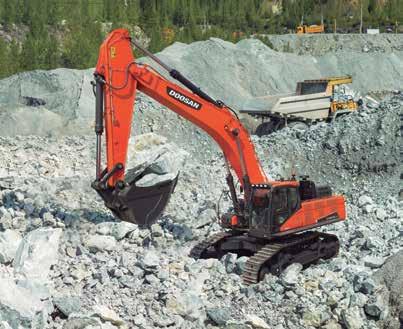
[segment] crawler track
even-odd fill
[[[267,273],[278,275],[289,265],[296,262],[306,266],[321,259],[327,259],[337,255],[339,248],[339,242],[337,236],[330,234],[310,231],[300,234],[295,234],[285,238],[276,238],[269,240],[261,240],[246,235],[242,235],[232,232],[223,232],[215,234],[206,240],[199,243],[191,250],[190,256],[196,259],[204,258],[220,258],[227,252],[235,252],[241,255],[249,254],[251,256],[246,263],[242,277],[243,281],[246,285],[255,284],[262,280]],[[238,246],[243,246],[237,250],[234,249],[234,243]]]
[[[255,254],[249,258],[245,265],[244,271],[242,276],[243,282],[248,285],[256,283],[260,280],[259,275],[261,269],[263,265],[267,260],[272,258],[279,253],[283,246],[282,244],[271,244],[265,246],[261,249]]]
[[[326,259],[336,256],[339,250],[339,243],[338,238],[334,235],[317,232],[308,232],[306,233],[294,236],[289,239],[266,244],[246,262],[244,272],[242,276],[245,284],[248,285],[257,283],[262,280],[267,273],[278,275],[289,265],[297,262],[305,266],[315,262],[321,259]]]
[[[218,254],[219,250],[217,248],[219,243],[227,238],[232,236],[232,234],[227,232],[220,232],[213,235],[207,239],[203,241],[200,242],[193,247],[190,253],[190,257],[194,258],[195,259],[214,258],[218,258],[217,252]],[[211,254],[210,258],[207,254]]]

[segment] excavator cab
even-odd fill
[[[248,213],[245,209],[248,207],[243,206],[241,215],[229,214],[225,214],[222,218],[222,225],[228,229],[237,230],[248,230],[252,236],[263,238],[269,238],[281,235],[283,231],[287,230],[287,226],[289,226],[288,220],[299,221],[304,221],[305,219],[297,214],[301,209],[304,201],[316,200],[319,199],[323,200],[332,196],[332,192],[330,187],[326,185],[317,185],[306,176],[299,181],[294,180],[288,181],[283,181],[279,184],[256,186],[252,187],[253,198],[252,205],[248,208],[252,211]],[[312,221],[312,225],[320,225]],[[234,216],[239,218],[234,221]]]
[[[254,204],[250,224],[250,228],[254,233],[255,236],[268,237],[280,231],[281,226],[301,207],[301,200],[299,188],[295,186],[280,185],[282,186],[274,186],[267,190],[263,203],[261,200],[258,205]]]

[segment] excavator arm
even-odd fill
[[[137,90],[141,91],[184,118],[190,121],[210,135],[219,145],[242,184],[247,176],[252,184],[266,183],[267,179],[259,162],[248,132],[229,108],[213,100],[208,101],[174,83],[167,80],[146,65],[137,64],[134,59],[131,46],[130,37],[126,29],[114,30],[101,46],[99,59],[94,73],[104,81],[104,95],[105,109],[104,116],[106,128],[107,152],[107,169],[109,173],[118,163],[125,165],[127,156],[128,142],[130,135],[135,96]],[[109,183],[113,186],[120,180],[124,180],[124,170],[122,169],[111,176]]]
[[[125,168],[136,93],[139,90],[202,129],[216,141],[224,153],[225,158],[236,174],[246,194],[250,191],[250,186],[267,184],[268,180],[263,171],[248,133],[232,110],[221,102],[214,100],[175,70],[171,69],[154,57],[165,68],[169,71],[170,75],[187,87],[190,91],[166,79],[156,72],[149,66],[136,63],[132,50],[131,39],[127,30],[119,29],[112,32],[105,40],[100,48],[100,53],[95,72],[96,88],[96,125],[95,129],[97,134],[97,167],[96,180],[93,185],[105,201],[107,206],[111,209],[122,219],[146,225],[151,223],[158,216],[172,191],[172,186],[158,186],[143,193],[139,199],[137,195],[142,188],[128,185],[125,181]],[[105,123],[106,137],[106,153],[107,167],[102,171],[101,164],[101,138],[104,128]],[[233,183],[229,182],[235,209],[239,207]],[[151,215],[147,209],[139,214],[139,208],[150,208],[155,212]],[[155,211],[155,202],[159,202],[159,211]],[[123,194],[127,194],[125,200],[118,197]],[[122,193],[129,188],[131,192]],[[147,220],[139,217],[149,216]],[[127,199],[130,194],[131,200]],[[146,207],[145,202],[150,204]]]

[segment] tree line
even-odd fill
[[[11,36],[11,40],[0,36],[0,77],[4,77],[20,71],[60,67],[77,68],[87,68],[95,65],[99,46],[108,31],[114,28],[139,26],[150,39],[148,47],[153,52],[159,51],[175,41],[190,42],[207,39],[212,36],[218,37],[235,42],[252,34],[286,33],[295,29],[302,19],[308,24],[318,23],[322,20],[330,27],[336,19],[338,27],[351,28],[360,23],[361,7],[356,4],[362,4],[363,19],[367,27],[384,27],[403,21],[403,0],[363,0],[359,1],[345,0],[160,0],[0,0],[0,18],[1,30]],[[12,37],[19,29],[26,30],[22,38]]]

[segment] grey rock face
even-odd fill
[[[375,280],[381,284],[385,284],[388,288],[390,292],[390,297],[393,305],[396,309],[398,314],[401,318],[401,322],[403,322],[403,274],[403,251],[399,251],[394,255],[387,259],[384,265],[373,276]],[[378,308],[379,304],[385,306],[385,302],[381,301],[374,307]]]
[[[401,36],[390,34],[380,34],[376,35],[362,34],[337,34],[325,33],[327,34],[314,35],[310,34],[300,35],[293,34],[269,35],[269,39],[275,50],[280,51],[290,52],[298,54],[308,54],[321,55],[329,53],[344,52],[359,52],[372,53],[376,52],[381,53],[389,53],[397,51],[403,47],[403,42]]]
[[[106,251],[111,251],[115,249],[117,243],[115,238],[110,236],[106,236],[94,235],[92,236],[91,236],[85,241],[85,245],[88,247],[91,252]]]
[[[34,295],[27,289],[21,287],[15,284],[14,279],[3,277],[0,280],[0,315],[2,320],[7,322],[12,328],[17,328],[21,327],[26,328],[43,328],[45,324],[46,320],[45,305],[38,296]]]
[[[34,283],[43,284],[47,282],[51,266],[57,262],[58,258],[59,241],[62,234],[62,229],[40,228],[33,231],[24,237],[17,251],[13,264],[15,274],[25,280],[29,280],[30,283]]]
[[[343,322],[347,329],[359,329],[364,328],[364,322],[362,314],[362,311],[357,307],[353,307],[342,311],[342,318]]]
[[[11,230],[5,230],[4,232],[0,232],[0,263],[7,263],[12,261],[15,257],[17,249],[20,243],[22,238],[20,234],[18,232]]]
[[[8,135],[21,134],[34,134],[45,135],[54,132],[63,130],[68,133],[73,134],[75,129],[78,132],[87,129],[84,122],[88,122],[92,115],[93,103],[93,96],[89,93],[81,91],[89,84],[91,77],[91,70],[80,71],[78,70],[58,69],[51,72],[43,71],[37,71],[18,74],[3,80],[0,86],[0,102],[2,109],[0,113],[2,118],[1,132]],[[8,116],[19,123],[17,128],[16,125],[9,125],[3,120]],[[39,100],[39,105],[35,107],[25,101],[29,98]],[[33,126],[31,122],[37,122]]]
[[[401,87],[403,78],[398,74],[402,61],[402,51],[374,52],[362,53],[362,42],[358,42],[361,46],[350,49],[346,45],[355,44],[354,40],[363,36],[354,36],[342,46],[347,52],[339,51],[341,46],[334,46],[330,53],[307,54],[301,55],[277,52],[264,45],[261,41],[254,39],[243,40],[235,44],[214,38],[188,45],[175,43],[157,55],[171,66],[177,68],[209,94],[237,108],[241,108],[246,100],[261,96],[294,92],[296,81],[302,81],[308,77],[315,78],[334,75],[342,75],[348,72],[354,77],[353,88],[363,92],[378,90],[393,90]],[[3,135],[30,135],[65,134],[69,135],[88,134],[92,132],[90,127],[93,120],[94,99],[91,88],[92,69],[82,71],[76,70],[59,69],[50,71],[38,71],[19,73],[0,82],[0,130]],[[329,44],[340,44],[340,41],[335,41],[332,35],[327,34],[323,36],[303,36],[308,48],[312,50],[327,48]],[[280,42],[279,50],[292,45],[298,47],[302,39],[298,38]],[[380,44],[388,48],[397,41],[389,42],[390,35],[380,37]],[[358,62],[373,68],[370,72],[354,64]],[[272,36],[275,40],[294,36]],[[145,113],[146,117],[153,121],[153,113]],[[164,123],[164,114],[157,113],[159,119]],[[312,40],[316,40],[314,48],[310,48]],[[168,129],[158,129],[159,134]],[[379,79],[380,76],[387,76],[387,79]],[[146,132],[146,124],[141,131]],[[32,98],[35,102],[26,102]],[[147,58],[139,61],[148,62]],[[332,40],[320,39],[327,37]]]
[[[54,305],[66,316],[68,317],[70,314],[79,312],[81,308],[81,302],[79,297],[77,296],[66,295],[62,296],[56,297],[53,300]]]
[[[225,308],[211,308],[206,311],[208,318],[212,320],[216,325],[221,326],[225,325],[226,323],[232,319],[232,317],[229,309]]]
[[[290,286],[295,285],[298,281],[298,275],[301,271],[303,267],[300,263],[295,263],[290,265],[285,269],[281,275],[281,279],[284,284],[288,286]]]

